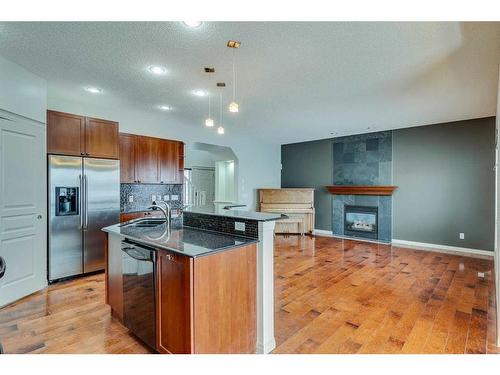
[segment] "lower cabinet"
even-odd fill
[[[224,251],[210,255],[194,258],[177,253],[164,250],[157,250],[156,275],[156,350],[161,353],[190,354],[256,353],[256,244],[246,246]],[[113,235],[107,235],[106,258],[106,302],[110,305],[113,317],[123,321],[123,292],[121,238]]]
[[[193,273],[193,258],[161,250],[159,250],[157,260],[157,351],[164,353],[170,353],[177,354],[193,352],[192,312],[193,296],[193,285],[192,281]]]
[[[158,292],[157,315],[157,350],[162,353],[186,354],[190,353],[205,354],[240,353],[255,353],[256,349],[256,244],[197,258],[192,258],[162,250],[158,252],[157,268]]]

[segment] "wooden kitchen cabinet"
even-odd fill
[[[135,183],[136,181],[135,169],[136,147],[136,135],[120,133],[119,138],[120,169],[120,181],[123,183]]]
[[[77,156],[82,156],[85,142],[84,136],[85,130],[85,117],[71,114],[53,111],[48,110],[47,113],[47,153]]]
[[[120,145],[121,179],[121,183],[148,183],[171,184],[179,184],[183,183],[184,156],[184,145],[182,142],[130,134],[120,133],[119,140]]]
[[[160,179],[160,183],[178,183],[178,173],[179,167],[178,163],[179,157],[179,149],[178,142],[170,141],[162,141],[160,145],[159,158]]]
[[[136,143],[135,172],[137,182],[142,183],[158,183],[159,181],[158,154],[159,156],[160,142],[158,139],[150,137],[144,137],[138,136]]]
[[[72,114],[48,110],[47,113],[47,153],[52,154],[95,157],[100,158],[118,159],[119,154],[118,135],[118,123],[110,121],[81,116]]]
[[[193,283],[192,279],[193,273],[193,258],[181,255],[176,253],[160,250],[157,259],[157,291],[158,295],[157,312],[157,350],[161,353],[184,354],[193,352],[192,331],[192,315]]]
[[[161,249],[156,249],[156,268],[155,272],[156,296],[156,350],[161,353],[190,354],[256,353],[256,279],[257,275],[256,256],[256,244],[252,244],[194,258],[172,251]],[[106,234],[106,303],[110,305],[113,316],[123,322],[124,312],[121,237],[113,234]]]
[[[110,121],[86,117],[85,128],[85,155],[94,157],[114,159],[118,159],[119,155],[118,127],[118,123]]]
[[[157,269],[157,350],[161,353],[170,353],[185,354],[256,353],[256,244],[245,246],[205,256],[194,258],[163,250],[158,250]]]

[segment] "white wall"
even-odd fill
[[[190,148],[186,147],[185,150],[184,165],[186,168],[199,167],[204,167],[215,168],[215,160],[214,156],[210,153],[206,151],[201,150],[197,150]]]
[[[44,123],[46,119],[47,95],[47,85],[46,81],[21,67],[0,56],[0,109]]]
[[[97,94],[92,100],[87,99],[86,93],[82,91],[82,100],[69,99],[53,91],[49,86],[48,108],[60,111],[90,116],[117,121],[120,123],[120,131],[129,133],[140,134],[184,141],[188,147],[195,142],[207,143],[231,147],[238,158],[238,202],[247,205],[248,209],[254,210],[257,206],[257,188],[280,188],[280,145],[268,143],[255,139],[245,134],[244,129],[238,129],[238,135],[231,129],[226,126],[226,135],[220,136],[212,129],[205,128],[201,118],[199,127],[184,123],[173,113],[155,113],[154,109],[143,110],[136,107],[135,103],[127,102],[117,99],[113,106],[102,106],[99,102]]]

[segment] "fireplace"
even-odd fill
[[[365,238],[370,239],[378,239],[378,207],[344,205],[344,235],[348,236]]]

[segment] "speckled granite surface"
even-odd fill
[[[183,186],[178,184],[120,184],[120,204],[122,213],[127,213],[145,211],[148,206],[152,204],[151,195],[160,196],[163,201],[165,195],[169,195],[170,199],[166,201],[169,203],[172,209],[178,209],[182,207],[182,200]],[[178,199],[172,201],[172,195],[177,195]],[[133,195],[133,202],[129,202],[129,196]]]
[[[156,248],[168,250],[192,257],[197,257],[204,256],[258,242],[255,238],[244,237],[203,230],[195,228],[182,226],[182,220],[174,220],[171,229],[168,230],[166,224],[163,224],[150,228],[128,226],[121,224],[114,225],[103,228],[103,231],[122,237],[134,242],[151,246]]]

